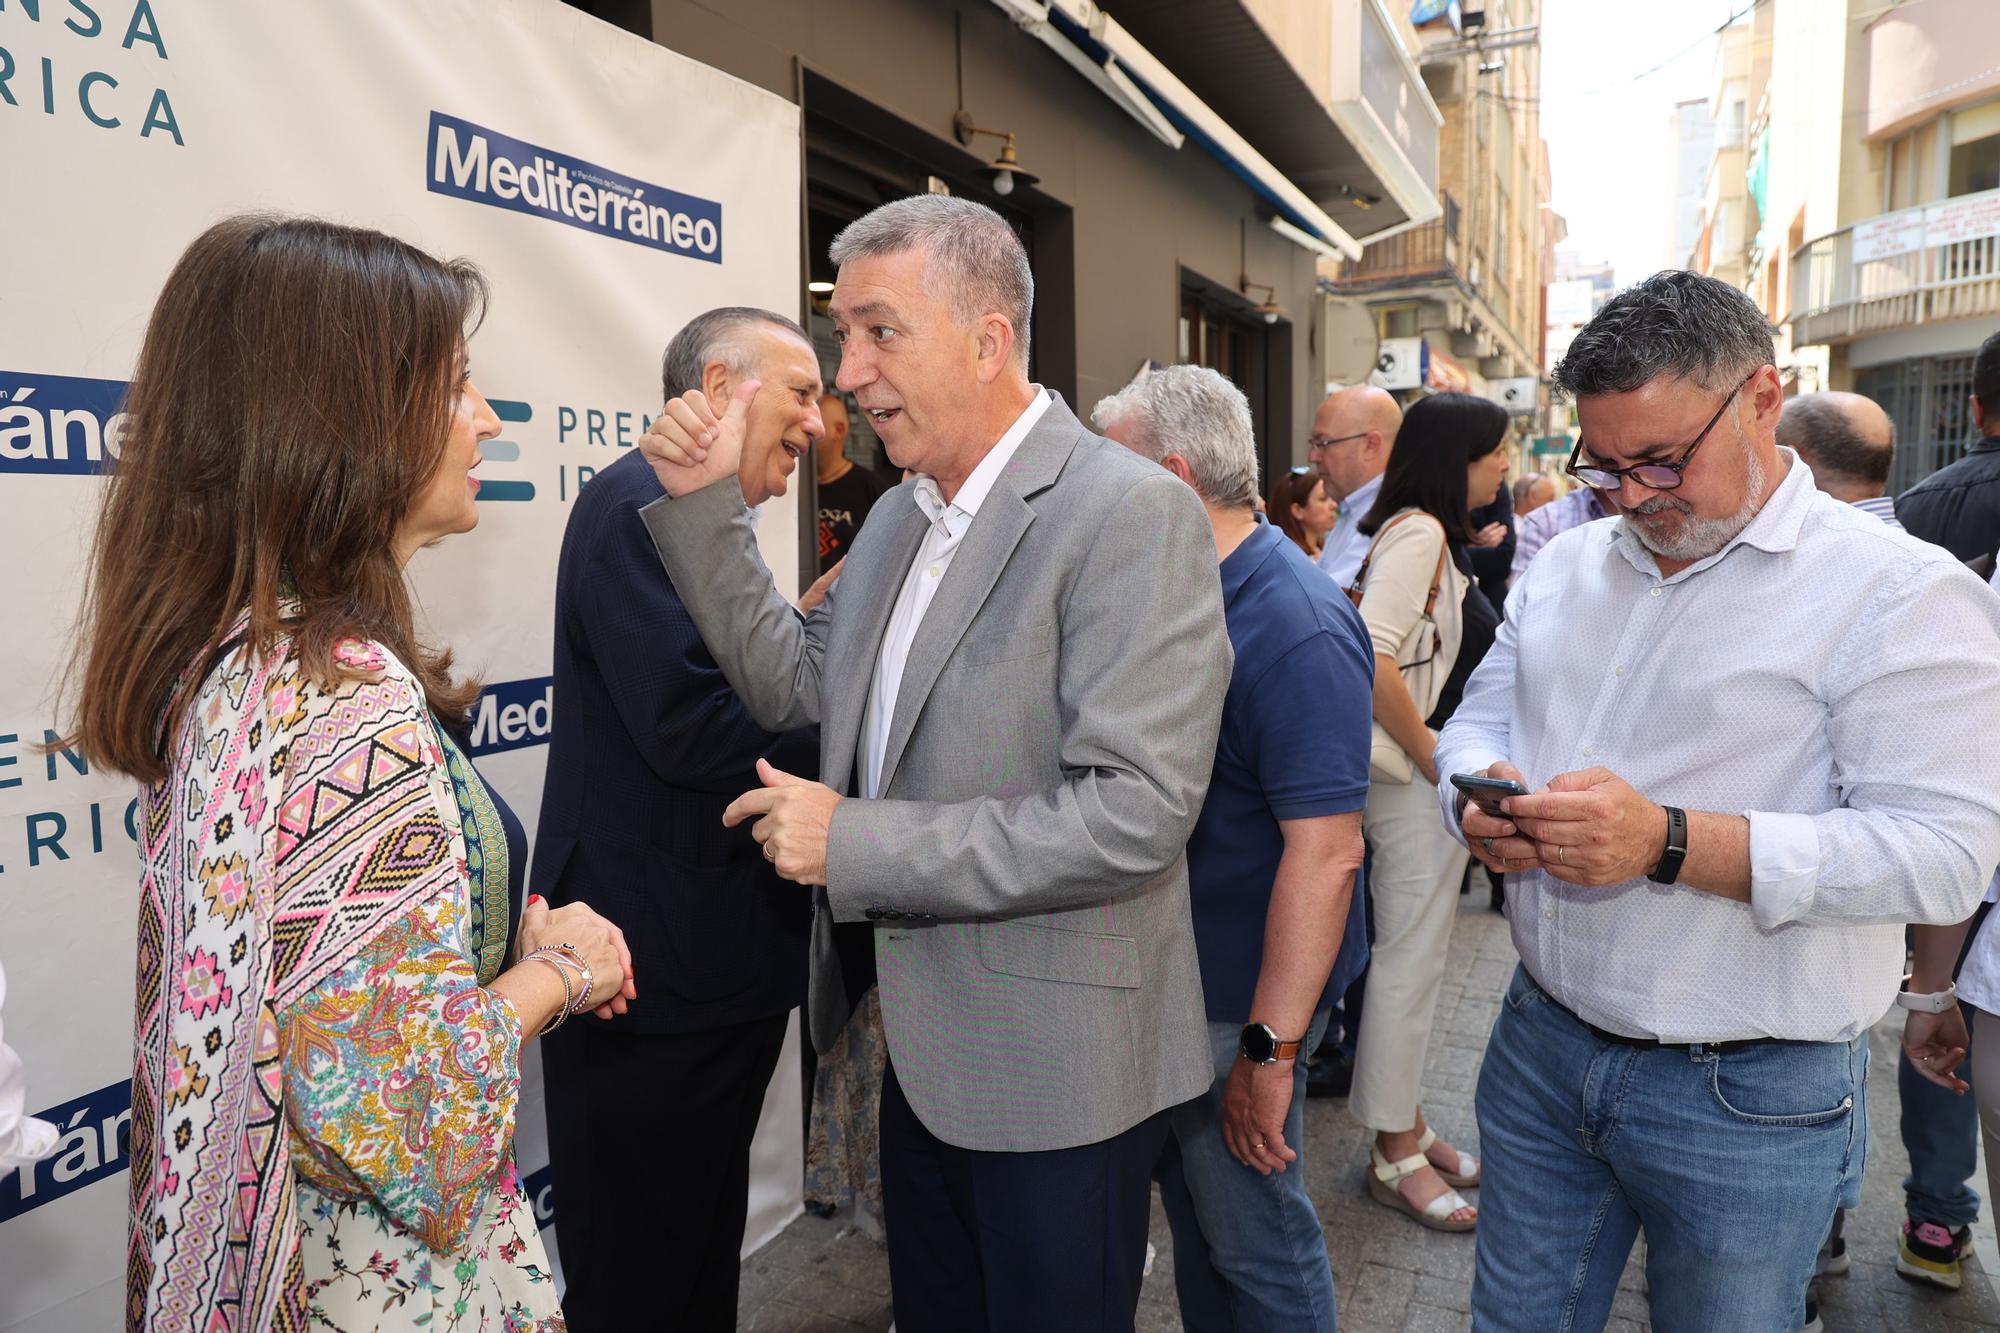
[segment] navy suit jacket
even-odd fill
[[[704,644],[663,568],[639,510],[665,493],[636,449],[596,475],[579,493],[566,527],[557,580],[552,741],[530,885],[553,906],[582,900],[622,928],[632,953],[639,1000],[615,1024],[640,1033],[689,1032],[772,1016],[804,1002],[812,891],[778,879],[745,825],[728,831],[720,820],[729,802],[760,784],[754,769],[759,756],[798,776],[817,775],[817,728],[773,736],[754,722]]]

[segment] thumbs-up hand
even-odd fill
[[[843,798],[826,785],[791,775],[760,759],[756,770],[763,787],[740,796],[724,811],[723,824],[732,828],[756,816],[751,833],[781,877],[805,885],[824,885],[831,814]]]
[[[639,441],[639,447],[669,495],[679,498],[738,472],[750,403],[762,387],[754,378],[739,385],[719,418],[703,391],[696,389],[670,400]]]

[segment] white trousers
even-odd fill
[[[1368,880],[1375,930],[1373,953],[1367,977],[1349,1110],[1362,1124],[1378,1132],[1402,1132],[1415,1128],[1422,1076],[1462,880],[1469,855],[1442,827],[1436,788],[1416,772],[1408,784],[1372,783],[1364,811],[1364,830],[1371,856]]]

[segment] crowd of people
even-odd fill
[[[1507,478],[1509,416],[1480,397],[1341,389],[1317,408],[1303,466],[1262,480],[1247,401],[1223,375],[1193,366],[1156,368],[1079,416],[1028,376],[1033,277],[1015,234],[980,204],[935,194],[884,204],[834,241],[835,385],[795,321],[746,306],[698,315],[665,348],[661,416],[576,498],[556,573],[554,733],[532,867],[521,824],[464,754],[474,684],[417,631],[403,567],[418,549],[473,529],[479,445],[498,431],[465,352],[486,296],[478,271],[377,233],[314,220],[246,215],[204,232],[172,271],[148,326],[91,561],[71,744],[144,784],[127,1323],[135,1329],[733,1329],[752,1134],[795,1007],[814,1048],[807,1195],[884,1233],[900,1331],[1130,1329],[1156,1184],[1173,1234],[1175,1292],[1190,1330],[1334,1329],[1336,1274],[1306,1184],[1308,1063],[1351,1070],[1348,1110],[1374,1135],[1363,1185],[1389,1226],[1471,1233],[1475,1330],[1600,1329],[1639,1231],[1655,1328],[1766,1333],[1811,1327],[1814,1277],[1839,1271],[1866,1154],[1867,1029],[1902,1005],[1907,1273],[1955,1286],[1975,1211],[1976,1134],[2000,1145],[2000,1092],[1967,1075],[1999,1064],[2000,939],[1980,926],[2000,852],[2000,598],[1982,581],[2000,544],[2000,335],[1979,353],[1973,414],[1995,436],[1891,504],[1889,419],[1855,395],[1785,396],[1764,317],[1742,292],[1694,273],[1660,273],[1611,299],[1555,371],[1582,427],[1564,477]],[[1425,1119],[1423,1076],[1457,903],[1476,865],[1500,886],[1520,963],[1500,1007],[1476,1092],[1478,1157]],[[566,1283],[561,1300],[513,1159],[522,1047],[540,1040]],[[756,553],[755,512],[812,457],[819,482],[819,582],[788,601]],[[843,450],[861,416],[904,478],[872,475]]]

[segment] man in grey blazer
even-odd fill
[[[847,227],[831,247],[840,274],[830,307],[843,357],[837,382],[869,415],[893,462],[917,473],[874,507],[825,603],[801,621],[771,586],[734,478],[746,395],[720,415],[697,393],[672,401],[641,444],[669,495],[643,512],[663,561],[731,683],[761,724],[773,731],[820,723],[825,786],[759,767],[765,786],[733,804],[784,877],[816,888],[809,1014],[814,1045],[828,1050],[848,1015],[833,922],[871,921],[889,1061],[881,1118],[882,1171],[896,1317],[899,1330],[1130,1329],[1141,1281],[1151,1169],[1166,1137],[1165,1110],[1203,1092],[1211,1078],[1183,852],[1205,795],[1231,662],[1211,537],[1200,502],[1167,472],[1088,432],[1065,405],[1026,377],[1032,277],[1018,238],[990,209],[951,196],[919,196],[886,205]]]

